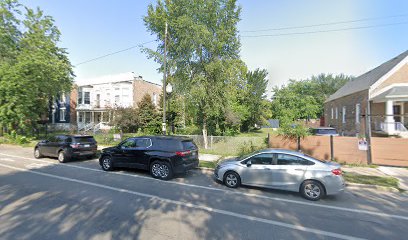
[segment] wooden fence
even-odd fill
[[[305,153],[319,159],[327,160],[331,160],[333,152],[333,156],[334,160],[341,163],[362,164],[367,164],[368,155],[366,150],[359,150],[358,145],[358,138],[354,137],[333,137],[333,150],[331,149],[330,136],[309,136],[300,140],[300,149]],[[394,138],[381,138],[373,137],[371,141],[372,164],[408,167],[408,139]],[[297,141],[292,141],[276,136],[270,136],[269,141],[269,147],[274,148],[280,148],[294,150],[298,149]]]

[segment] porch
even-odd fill
[[[405,112],[408,112],[408,86],[392,86],[381,91],[371,98],[372,102],[371,113],[371,120],[373,133],[376,133],[380,135],[393,136],[408,138],[408,114]]]
[[[78,110],[78,108],[76,114],[78,131],[91,131],[95,132],[101,130],[108,130],[112,127],[108,125],[111,120],[111,114],[109,111],[105,110]]]

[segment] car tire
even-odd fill
[[[306,199],[313,201],[317,201],[321,199],[321,198],[325,196],[325,190],[323,186],[320,182],[312,180],[307,180],[303,182],[300,188],[300,192],[302,196]]]
[[[230,172],[225,173],[223,180],[224,183],[227,187],[232,188],[236,188],[240,186],[241,184],[241,180],[239,174],[233,171],[228,171]]]
[[[151,164],[150,168],[150,172],[152,177],[158,179],[164,180],[168,180],[172,178],[173,174],[173,171],[171,166],[170,163],[169,163],[165,161],[155,161]]]
[[[104,156],[101,160],[101,166],[104,171],[112,171],[114,169],[112,160],[111,156]]]
[[[37,159],[44,157],[43,156],[41,153],[40,149],[37,147],[36,149],[35,147],[34,153],[34,157]]]
[[[69,160],[64,151],[62,150],[58,152],[58,161],[61,163],[65,163]]]

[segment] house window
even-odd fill
[[[66,101],[66,97],[65,93],[62,93],[60,98],[60,102],[63,103],[67,102]]]
[[[355,122],[358,123],[360,123],[360,104],[356,104],[356,113],[355,111],[356,117],[355,115],[356,119]]]
[[[346,123],[346,108],[347,107],[343,106],[342,111],[342,123]]]
[[[83,93],[84,92],[80,91],[78,93],[78,104],[83,104]]]
[[[90,104],[90,92],[84,92],[84,104]]]
[[[338,119],[338,107],[336,107],[335,110],[335,119]]]
[[[66,109],[60,109],[60,115],[59,113],[60,117],[60,121],[66,121],[65,118]]]
[[[78,121],[82,123],[83,121],[83,114],[80,112],[79,111],[78,117],[79,117]]]
[[[120,100],[120,96],[119,95],[115,95],[115,104],[118,104]]]
[[[335,118],[334,117],[334,110],[335,109],[331,108],[331,119]]]

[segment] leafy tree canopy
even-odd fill
[[[72,66],[68,59],[66,50],[57,46],[61,35],[58,29],[54,24],[52,17],[46,15],[39,9],[34,10],[26,7],[22,10],[23,7],[15,0],[6,0],[0,2],[0,105],[0,127],[10,130],[28,134],[40,119],[48,114],[49,101],[57,96],[62,92],[70,91],[73,78]]]

